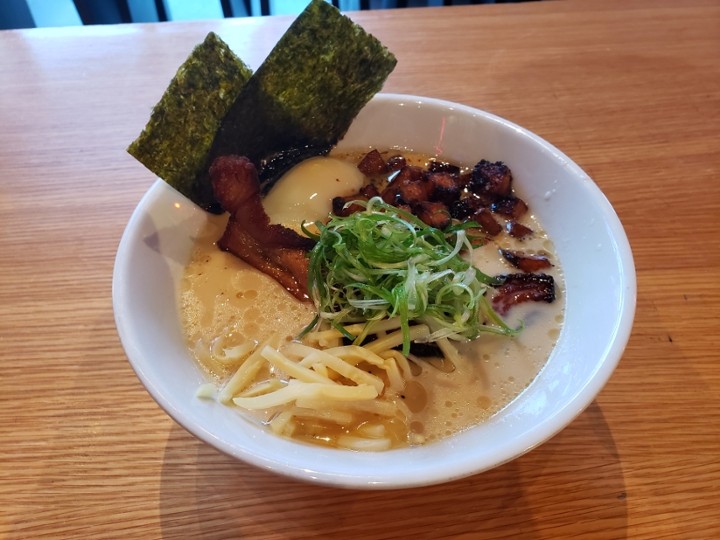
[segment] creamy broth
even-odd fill
[[[531,383],[545,363],[559,335],[564,313],[563,280],[551,243],[534,217],[528,213],[521,222],[536,231],[530,239],[519,241],[503,233],[473,253],[475,266],[490,275],[516,271],[499,255],[498,248],[515,249],[530,253],[547,253],[555,265],[544,273],[552,275],[556,284],[556,301],[551,304],[530,302],[513,307],[506,319],[512,327],[523,321],[524,327],[518,336],[512,338],[483,333],[477,340],[457,346],[463,359],[450,366],[420,359],[413,363],[413,376],[394,400],[400,400],[409,418],[380,418],[371,413],[354,417],[352,426],[339,427],[315,418],[301,421],[292,437],[318,444],[330,444],[338,436],[374,428],[380,423],[394,446],[420,444],[440,439],[484,421],[510,402]],[[218,249],[214,243],[224,231],[227,216],[210,216],[206,227],[197,238],[196,246],[181,285],[180,300],[182,323],[189,346],[199,363],[219,387],[238,367],[215,359],[212,350],[257,343],[272,334],[279,334],[284,343],[292,341],[314,316],[312,304],[298,302],[276,282],[235,257]],[[297,196],[304,191],[294,188],[290,213],[284,213],[281,197],[275,193],[270,215],[274,222],[286,222],[287,226],[297,226]],[[314,199],[325,199],[329,211],[332,196],[349,194],[336,191],[338,183],[331,182],[327,194],[314,189],[304,190]],[[277,410],[248,413],[255,421],[268,422]],[[427,156],[410,155],[409,162],[422,165],[427,162]],[[298,176],[292,182],[299,183],[308,179]],[[357,162],[356,155],[349,154],[348,159]],[[334,170],[341,170],[337,163],[333,163]]]

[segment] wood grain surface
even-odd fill
[[[231,459],[193,438],[161,411],[135,377],[116,335],[111,300],[111,279],[116,247],[134,207],[155,179],[125,152],[180,63],[209,30],[215,30],[252,66],[256,68],[290,22],[289,17],[0,32],[0,538],[496,538],[529,539],[581,538],[720,539],[720,3],[716,0],[580,0],[363,12],[350,15],[394,50],[400,61],[384,90],[455,100],[493,112],[528,128],[558,146],[590,174],[614,206],[629,235],[637,265],[638,303],[634,332],[619,367],[599,397],[571,425],[543,446],[495,470],[444,485],[403,491],[363,492],[313,486],[276,476]]]

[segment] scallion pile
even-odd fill
[[[487,288],[494,280],[470,264],[472,247],[465,230],[474,225],[470,223],[453,226],[444,231],[428,226],[413,215],[383,202],[378,196],[366,202],[355,201],[365,208],[346,217],[333,216],[327,224],[316,222],[318,232],[304,231],[317,242],[310,254],[309,288],[318,313],[308,330],[324,320],[357,344],[370,333],[374,322],[394,317],[399,317],[403,336],[403,355],[410,352],[410,326],[416,323],[427,324],[432,331],[425,341],[432,342],[444,338],[460,341],[475,339],[483,331],[507,334],[514,333],[493,310],[485,295]],[[344,326],[365,321],[365,331],[359,336],[349,335]]]

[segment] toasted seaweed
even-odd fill
[[[288,168],[310,153],[316,155],[327,153],[345,134],[355,116],[381,87],[398,62],[393,54],[375,38],[324,0],[313,0],[292,24],[242,90],[225,117],[216,136],[200,184],[207,183],[207,168],[216,156],[231,154],[244,155],[259,166],[271,161],[274,167],[261,167],[264,190]],[[297,160],[272,158],[279,155],[286,157],[298,156]]]
[[[261,193],[265,196],[274,183],[288,170],[296,164],[306,159],[316,156],[325,154],[329,151],[330,147],[327,143],[322,142],[317,146],[313,146],[295,147],[284,149],[276,153],[267,155],[259,161],[258,172],[259,178],[261,182]]]
[[[178,70],[161,99],[154,108],[147,124],[137,139],[130,144],[127,151],[154,173],[201,206],[211,209],[213,198],[209,185],[198,184],[196,180],[207,165],[207,156],[222,120],[252,74],[251,68],[244,64],[216,34],[211,32],[201,44],[197,45]]]
[[[396,58],[379,41],[323,0],[312,0],[284,34],[255,74],[239,59],[219,37],[212,32],[192,53],[180,68],[160,101],[155,107],[146,128],[127,150],[149,169],[203,208],[217,213],[221,210],[214,198],[208,171],[214,159],[222,155],[234,154],[246,156],[258,166],[264,193],[290,167],[308,157],[325,154],[344,136],[352,121],[365,104],[379,91],[396,64]]]

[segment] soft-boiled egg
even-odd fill
[[[356,192],[363,186],[365,179],[362,173],[350,162],[331,157],[314,157],[297,164],[278,180],[263,201],[263,205],[272,223],[278,223],[299,231],[302,221],[311,222],[325,219],[331,211],[331,202],[334,197],[349,195]]]

